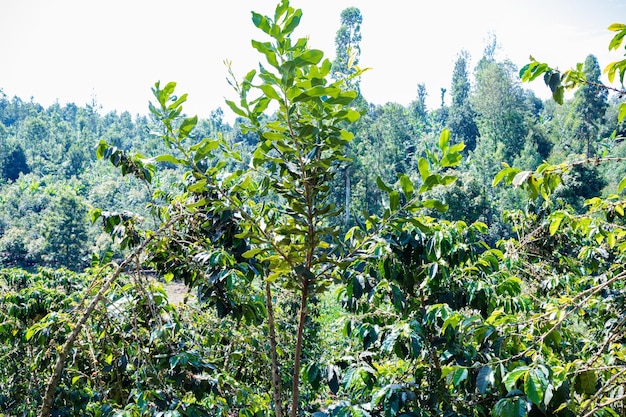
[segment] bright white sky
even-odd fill
[[[30,99],[47,106],[55,102],[83,105],[95,98],[103,113],[113,110],[145,114],[151,95],[150,88],[156,80],[178,82],[177,93],[189,93],[186,113],[207,117],[211,110],[221,106],[230,122],[232,116],[222,100],[236,98],[226,81],[225,58],[231,61],[238,77],[256,66],[262,58],[250,45],[250,39],[264,39],[265,35],[252,25],[250,10],[272,16],[277,0],[259,0],[0,0],[0,89],[10,97],[17,96],[26,101]],[[449,88],[454,62],[462,48],[471,52],[471,69],[481,56],[489,33],[495,33],[501,48],[497,57],[510,59],[519,67],[527,63],[529,55],[565,70],[591,53],[596,54],[602,67],[622,57],[621,53],[607,53],[612,34],[605,29],[610,23],[626,21],[626,0],[292,0],[292,6],[303,9],[303,19],[294,36],[310,36],[310,46],[324,50],[327,57],[334,59],[334,40],[341,10],[351,6],[358,7],[363,14],[361,66],[373,68],[362,76],[362,94],[369,102],[380,104],[392,101],[405,105],[415,98],[417,83],[426,83],[430,109],[440,105],[440,87]],[[548,97],[548,91],[540,80],[533,85],[541,97]]]

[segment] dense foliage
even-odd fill
[[[309,46],[307,38],[291,38],[303,14],[282,0],[271,17],[252,12],[252,21],[265,40],[251,42],[263,61],[241,79],[228,75],[237,98],[224,103],[239,117],[231,128],[217,109],[207,121],[183,113],[187,95],[176,93],[176,83],[155,83],[149,117],[98,113],[97,106],[42,106],[0,96],[0,266],[0,416],[88,415],[93,416],[438,416],[617,416],[626,414],[625,273],[626,149],[623,141],[624,91],[600,83],[601,66],[592,54],[575,69],[563,73],[535,60],[520,70],[495,58],[490,44],[470,75],[470,55],[461,51],[451,74],[451,105],[428,111],[425,105],[425,86],[418,84],[416,100],[408,106],[369,104],[359,91],[361,11],[353,7],[342,12],[334,63]],[[519,84],[543,76],[557,103],[543,102]],[[610,82],[626,73],[625,60],[607,65]],[[614,24],[611,50],[622,47],[626,26]],[[182,301],[171,302],[173,282],[193,289]],[[571,101],[564,100],[564,89],[577,89]]]

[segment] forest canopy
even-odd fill
[[[626,60],[601,65],[593,54],[566,72],[532,59],[523,69],[495,58],[492,45],[476,60],[461,50],[451,71],[450,105],[427,109],[425,85],[416,85],[416,98],[410,105],[369,103],[358,88],[368,69],[360,66],[360,10],[352,7],[341,12],[334,59],[309,46],[309,39],[291,37],[305,14],[282,0],[271,17],[251,12],[260,40],[250,41],[260,63],[240,78],[227,71],[234,95],[223,103],[238,116],[231,126],[218,108],[205,120],[184,112],[187,94],[178,91],[176,82],[154,82],[148,116],[99,112],[97,106],[55,105],[47,107],[0,94],[0,370],[0,416],[378,416],[393,417],[458,416],[618,416],[626,414],[625,275],[626,144],[623,139],[626,110],[623,87],[602,83],[601,74],[623,83]],[[542,78],[554,99],[541,101],[521,83]],[[614,23],[609,49],[621,50],[626,26]],[[189,289],[182,300],[174,300],[173,287]]]

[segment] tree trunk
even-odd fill
[[[282,406],[280,380],[277,359],[277,346],[275,328],[275,320],[272,300],[271,287],[270,282],[266,281],[266,306],[268,314],[268,323],[270,342],[271,368],[271,377],[273,393],[275,412],[275,417],[282,417],[283,413]]]
[[[350,174],[349,169],[347,166],[344,172],[345,172],[345,182],[346,186],[345,203],[345,225],[348,226],[350,218],[350,207],[351,191]]]
[[[177,216],[171,219],[155,233],[141,243],[131,254],[126,257],[122,263],[118,265],[114,272],[102,285],[96,296],[92,299],[73,329],[62,348],[49,381],[46,387],[40,411],[38,417],[49,417],[51,414],[52,403],[65,365],[65,362],[82,328],[93,312],[97,304],[101,301],[108,290],[118,277],[125,269],[127,265],[141,253],[150,242],[164,230],[170,226],[181,217]]]
[[[293,382],[292,391],[292,400],[290,417],[298,417],[299,399],[299,390],[300,368],[303,340],[303,334],[304,326],[307,314],[306,313],[308,299],[309,279],[303,278],[303,284],[299,317],[294,364]]]

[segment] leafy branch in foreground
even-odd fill
[[[559,104],[563,104],[564,92],[568,90],[576,89],[582,85],[590,84],[601,89],[617,93],[621,100],[626,96],[626,91],[623,87],[624,76],[626,75],[626,59],[612,62],[605,67],[603,72],[607,75],[609,82],[613,83],[617,74],[619,77],[621,88],[617,88],[600,83],[587,80],[582,63],[578,63],[576,67],[562,72],[557,69],[536,60],[531,55],[530,60],[532,61],[520,69],[520,77],[524,82],[532,81],[543,75],[544,83],[549,87],[552,92],[553,99]],[[626,25],[619,23],[615,23],[607,27],[609,31],[616,32],[609,45],[609,50],[617,50],[622,46],[626,32]],[[622,122],[626,117],[626,102],[620,102],[618,112],[618,122]]]

